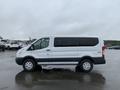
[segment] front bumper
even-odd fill
[[[18,65],[22,65],[24,60],[23,58],[16,58],[15,60]]]

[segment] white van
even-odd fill
[[[21,49],[17,52],[16,59],[16,63],[19,65],[23,65],[24,70],[29,71],[34,71],[39,63],[40,67],[41,65],[41,71],[43,67],[52,66],[54,67],[55,66],[59,67],[64,66],[62,67],[69,66],[74,66],[77,72],[78,71],[89,72],[93,69],[93,65],[96,64],[105,64],[104,53],[104,42],[101,38],[97,37],[89,37],[71,36],[52,36],[48,37],[43,37],[37,40],[30,45]]]

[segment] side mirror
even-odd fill
[[[35,50],[33,43],[29,48],[28,51]]]

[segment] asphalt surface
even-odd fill
[[[12,51],[0,52],[0,90],[120,90],[120,51],[118,50],[107,50],[106,53],[106,58],[107,64],[103,65],[96,65],[91,73],[86,73],[88,74],[74,72],[74,70],[67,69],[57,70],[43,70],[43,72],[40,72],[39,70],[35,72],[24,72],[22,67],[16,64],[15,61],[15,57],[16,51]]]

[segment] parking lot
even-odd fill
[[[10,51],[0,52],[0,90],[41,90],[82,90],[119,90],[120,88],[120,66],[120,51],[118,50],[106,50],[106,60],[107,64],[103,65],[96,65],[91,73],[78,73],[73,71],[75,70],[65,70],[67,69],[59,70],[43,70],[43,72],[39,72],[39,70],[35,72],[24,72],[21,66],[18,66],[15,62],[15,57],[16,51]]]

